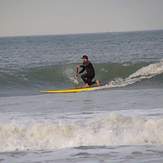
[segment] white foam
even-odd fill
[[[37,122],[37,121],[29,123],[24,124],[19,122],[0,123],[0,151],[31,150],[41,150],[58,149],[71,147],[86,146],[94,146],[105,145],[103,146],[112,145],[128,145],[151,144],[163,144],[163,118],[160,117],[156,119],[148,118],[126,116],[116,113],[112,113],[108,115],[102,115],[98,117],[85,120],[85,119],[79,121],[74,123],[72,120],[67,121],[61,120],[57,122],[48,122],[50,121]]]
[[[133,84],[140,81],[144,79],[149,79],[153,77],[163,73],[163,61],[161,61],[158,63],[150,64],[150,65],[143,67],[138,70],[134,73],[132,74],[128,77],[124,79],[120,78],[118,78],[110,82],[109,85],[110,88],[118,87],[122,87]]]

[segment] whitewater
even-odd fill
[[[71,162],[80,163],[117,163],[121,162],[144,163],[163,162],[163,56],[163,31],[143,31],[141,32],[131,32],[88,34],[53,36],[5,37],[7,38],[0,38],[0,162],[5,163],[12,162],[21,163],[32,162],[67,163]],[[72,94],[42,94],[39,90],[54,89],[62,89],[77,86],[82,84],[81,80],[75,81],[75,66],[81,62],[80,59],[83,53],[87,53],[95,67],[96,73],[96,79],[99,79],[104,89],[95,91]]]
[[[153,145],[163,144],[163,118],[154,119],[150,118],[144,118],[124,116],[116,113],[112,113],[106,116],[102,116],[97,113],[98,117],[90,118],[89,120],[71,121],[61,120],[58,122],[49,122],[44,121],[42,122],[32,121],[32,123],[28,122],[28,124],[20,124],[14,122],[6,123],[2,123],[0,126],[1,130],[0,141],[1,146],[0,148],[1,152],[12,151],[17,151],[40,150],[52,150],[57,149],[77,147],[86,146],[95,146],[126,145]]]

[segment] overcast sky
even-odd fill
[[[62,34],[77,33],[87,33],[102,32],[123,31],[148,30],[159,29],[163,29],[163,0],[0,0],[0,36],[30,35]]]

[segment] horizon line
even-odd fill
[[[113,33],[128,33],[141,32],[156,31],[162,31],[163,29],[159,28],[161,29],[153,29],[137,30],[130,30],[118,31],[114,31],[98,32],[89,32],[73,33],[60,33],[56,34],[58,33],[54,34],[35,34],[19,35],[12,35],[0,36],[0,38],[4,38],[17,37],[36,37],[51,36],[62,36],[77,35],[81,35],[94,34],[98,34]]]

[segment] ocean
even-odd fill
[[[163,163],[163,30],[157,30],[155,31],[121,32],[86,34],[62,35],[11,37],[1,37],[0,40],[0,163],[63,163],[124,163]],[[70,88],[78,86],[74,79],[76,65],[81,63],[81,56],[86,53],[94,65],[96,73],[96,79],[100,80],[102,85],[106,85],[106,89],[97,91],[69,94],[42,94],[39,90],[58,89]],[[79,79],[79,86],[83,82]]]

